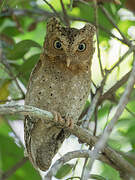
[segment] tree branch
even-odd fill
[[[26,115],[35,116],[33,117],[44,119],[46,122],[47,120],[45,119],[49,119],[49,122],[52,122],[52,124],[54,123],[53,118],[53,114],[50,112],[34,107],[26,105],[25,106],[21,105],[0,105],[0,115],[15,114]],[[135,168],[129,163],[124,159],[117,153],[108,146],[105,146],[103,150],[101,156],[103,156],[103,157],[102,161],[106,163],[114,168],[120,172],[123,176],[127,174],[131,174],[134,178],[135,176]],[[70,132],[79,138],[81,142],[86,143],[91,146],[94,146],[98,139],[97,137],[93,136],[86,130],[76,125],[75,124],[73,129],[68,129]],[[64,124],[61,124],[62,127],[64,127]],[[57,125],[56,122],[55,124]]]
[[[16,85],[20,91],[20,92],[22,96],[23,99],[25,96],[25,94],[23,90],[18,82],[18,80],[14,75],[13,73],[10,65],[7,61],[7,59],[6,59],[4,54],[3,53],[2,51],[2,57],[0,59],[0,63],[2,63],[7,71],[7,72],[10,78],[11,76],[12,80],[14,80],[16,84]]]
[[[63,0],[60,0],[61,5],[63,13],[63,15],[66,26],[70,27],[70,23],[66,10],[64,5]]]
[[[55,176],[60,167],[65,163],[75,158],[87,158],[91,157],[91,151],[87,150],[77,150],[79,151],[75,151],[69,152],[64,155],[59,159],[55,162],[49,171],[44,178],[44,180],[51,180],[53,175],[54,176]]]
[[[62,21],[61,16],[59,14],[54,8],[47,0],[43,0],[51,9],[54,13],[54,15],[60,19],[60,21]]]
[[[35,15],[40,16],[41,21],[45,20],[44,19],[44,18],[42,19],[41,16],[49,18],[50,17],[55,16],[55,13],[54,12],[50,12],[40,8],[26,9],[14,9],[8,8],[8,9],[1,12],[1,17],[4,17],[2,18],[14,15],[17,16],[32,16],[35,20]],[[110,36],[116,39],[129,46],[129,42],[128,42],[123,39],[119,38],[112,33],[110,33],[112,32],[106,29],[106,28],[99,24],[99,28],[105,32]],[[69,20],[79,21],[83,21],[86,22],[91,23],[96,26],[95,22],[90,21],[82,18],[77,17],[69,16]],[[56,13],[60,15],[58,16],[61,17],[60,13]]]
[[[103,101],[108,99],[109,100],[114,100],[114,94],[116,91],[117,90],[125,83],[126,83],[128,79],[131,72],[130,70],[128,73],[123,76],[120,80],[115,83],[117,84],[115,84],[106,92],[102,95],[100,96],[99,101],[98,103],[100,104],[98,105],[102,104]]]
[[[105,9],[103,5],[99,4],[100,9],[101,9],[104,14],[108,19],[111,23],[117,30],[119,32],[123,39],[126,43],[127,45],[128,43],[128,47],[129,46],[133,45],[131,43],[125,36],[118,27],[115,23],[109,12],[108,13],[107,9]]]
[[[103,134],[99,140],[96,144],[93,151],[91,152],[93,153],[92,157],[89,162],[87,168],[84,170],[86,170],[84,174],[83,180],[88,179],[89,177],[89,173],[91,170],[95,160],[96,160],[99,155],[99,152],[102,152],[103,149],[114,127],[114,126],[116,123],[118,119],[124,110],[127,103],[128,103],[130,95],[134,85],[135,81],[135,52],[134,54],[134,62],[132,71],[128,80],[127,86],[125,90],[125,91],[120,99],[116,112],[114,116],[110,122],[107,126]],[[132,177],[132,176],[129,172],[128,178]],[[135,179],[135,176],[133,176],[134,177]]]
[[[91,103],[91,106],[87,108],[84,110],[79,118],[79,120],[81,119],[88,113],[89,116],[90,118],[91,116],[91,114],[92,116],[95,109],[96,105],[101,105],[103,101],[108,100],[113,101],[111,102],[116,102],[115,99],[115,95],[114,97],[116,90],[117,90],[123,85],[127,82],[128,79],[131,72],[130,70],[128,73],[123,76],[120,80],[115,83],[117,84],[115,84],[108,90],[102,95],[99,89],[93,99]],[[89,114],[88,111],[90,112]],[[98,104],[97,102],[98,100]],[[100,92],[100,95],[99,93]]]
[[[94,2],[94,13],[95,19],[94,19],[96,26],[97,30],[96,31],[97,45],[98,58],[100,67],[100,69],[102,77],[104,77],[104,72],[101,59],[101,53],[99,45],[99,30],[98,15],[98,7],[97,2],[98,1],[94,0],[93,4]]]

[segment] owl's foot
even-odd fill
[[[75,128],[74,127],[74,123],[73,119],[68,117],[68,118],[65,119],[65,124],[66,122],[65,126],[71,129]]]
[[[56,123],[60,123],[60,125],[65,127],[68,128],[73,129],[74,125],[74,123],[72,119],[70,118],[66,118],[66,119],[61,117],[60,113],[55,111],[52,112],[54,116],[54,120]]]

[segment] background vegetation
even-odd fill
[[[92,84],[91,99],[87,101],[85,109],[81,116],[84,117],[83,127],[88,129],[92,136],[99,136],[103,133],[106,126],[111,120],[117,110],[119,101],[125,89],[133,64],[133,52],[135,52],[134,44],[135,34],[135,17],[133,13],[135,10],[135,3],[131,0],[111,1],[103,0],[103,3],[90,0],[85,1],[73,0],[63,0],[63,2],[58,0],[9,0],[1,0],[0,3],[0,105],[8,103],[13,105],[18,104],[22,105],[24,101],[28,80],[33,67],[37,62],[42,51],[42,47],[46,31],[46,22],[49,17],[56,16],[61,19],[63,24],[78,28],[83,26],[85,22],[90,22],[97,27],[96,47],[96,51],[94,55],[92,69]],[[16,115],[8,115],[4,116],[0,115],[0,180],[25,180],[29,179],[36,180],[41,179],[40,175],[32,166],[28,160],[24,157],[22,121],[20,116]],[[117,153],[130,164],[133,169],[135,168],[135,92],[134,87],[124,111],[112,128],[113,130],[107,144]],[[118,167],[120,165],[114,162],[110,165],[105,163],[101,160],[95,162],[92,172],[93,179],[110,180],[131,179],[132,174],[128,168],[124,175]],[[80,179],[82,173],[87,165],[88,158],[82,160],[78,158],[71,163],[66,163],[52,178],[63,179]],[[74,150],[74,144],[78,139],[70,136],[71,144]],[[77,149],[89,149],[89,146],[78,144]],[[96,103],[92,102],[95,97]],[[91,107],[94,107],[90,113]],[[63,148],[66,149],[66,143]]]

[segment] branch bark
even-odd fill
[[[39,8],[37,9],[38,8],[28,9],[14,9],[8,8],[8,10],[2,11],[1,14],[2,17],[5,18],[9,16],[15,15],[16,16],[31,16],[29,17],[35,18],[35,16],[40,16],[41,21],[43,21],[45,17],[48,18],[56,15],[55,14],[54,12],[50,12]],[[110,36],[116,39],[129,46],[131,45],[131,44],[123,39],[116,36],[109,30],[108,30],[100,24],[99,25],[99,29],[103,30],[105,32]],[[77,17],[69,16],[69,20],[80,21],[82,21],[86,22],[91,23],[96,26],[95,22],[91,21],[91,22],[88,20],[81,18]],[[59,13],[57,13],[59,17],[62,15]],[[42,17],[44,18],[41,18]]]
[[[102,157],[102,162],[104,162],[111,166],[120,172],[124,178],[124,175],[126,178],[128,173],[129,174],[135,178],[135,168],[123,158],[123,157],[108,146],[106,145],[103,150],[101,155]],[[45,119],[45,120],[49,118],[49,122],[50,122],[54,123],[53,118],[53,114],[50,112],[34,107],[26,105],[25,106],[21,105],[0,105],[0,115],[14,114],[27,115],[33,116],[37,118]],[[75,124],[73,129],[67,129],[69,130],[71,134],[73,134],[79,138],[81,142],[85,143],[93,147],[98,140],[98,138],[94,136],[93,136],[86,130],[76,125]],[[62,124],[60,125],[64,127],[64,124]]]
[[[67,153],[55,162],[48,173],[46,175],[44,178],[44,180],[51,180],[52,178],[52,176],[56,175],[57,172],[62,165],[68,161],[69,161],[75,158],[87,158],[91,157],[91,151],[87,150],[77,150],[79,151],[75,151],[69,152]]]
[[[118,104],[118,106],[113,118],[112,119],[108,125],[107,126],[104,132],[99,140],[96,144],[93,151],[91,152],[93,153],[92,157],[89,162],[87,168],[84,170],[86,170],[84,174],[84,177],[82,179],[84,180],[89,178],[89,173],[91,170],[95,160],[98,158],[99,154],[100,151],[101,153],[105,145],[106,144],[109,137],[118,119],[124,110],[126,106],[127,102],[128,103],[130,95],[134,85],[135,81],[135,52],[134,54],[134,59],[133,68],[129,78],[128,81],[126,88]],[[133,176],[130,173],[129,172],[128,179],[129,179]],[[135,179],[135,176],[132,177],[134,177]]]

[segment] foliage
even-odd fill
[[[0,105],[12,100],[24,100],[25,93],[30,73],[37,62],[42,51],[42,47],[46,30],[46,23],[48,18],[55,15],[52,9],[42,0],[7,0],[0,1]],[[133,14],[121,15],[125,1],[121,0],[121,6],[114,3],[104,3],[103,6],[110,15],[115,23],[116,27],[114,29],[114,25],[99,5],[97,16],[99,27],[99,32],[98,36],[99,42],[102,68],[100,68],[97,49],[93,59],[92,74],[92,79],[95,85],[92,85],[92,91],[95,92],[96,88],[101,85],[102,77],[102,73],[109,72],[106,83],[103,90],[104,94],[132,69],[133,57],[131,53],[119,63],[120,59],[128,49],[129,44],[135,37],[131,32],[131,27],[135,32],[135,17]],[[10,128],[11,124],[8,122],[13,118],[10,116],[6,117],[0,116],[0,170],[1,180],[8,179],[3,177],[8,171],[9,175],[8,180],[24,180],[29,178],[37,180],[41,178],[39,174],[28,161],[14,170],[14,166],[19,162],[23,162],[23,149],[22,144],[15,143],[16,135],[16,130]],[[108,143],[111,147],[121,154],[126,160],[134,166],[135,154],[134,147],[135,149],[135,121],[134,119],[135,115],[134,111],[135,103],[135,90],[133,89],[128,105],[120,118],[116,124],[110,137]],[[94,126],[95,117],[98,117],[97,135],[100,135],[103,131],[105,127],[112,118],[118,102],[123,92],[124,92],[126,80],[120,83],[111,93],[100,102],[99,102],[97,114],[92,116],[91,126]],[[67,13],[71,22],[71,26],[80,26],[85,22],[90,22],[96,25],[94,5],[92,1],[88,4],[76,0],[72,1],[67,0],[63,0]],[[95,178],[99,179],[116,180],[120,180],[119,172],[111,167],[101,162],[96,166],[99,170],[97,174],[95,174]],[[69,164],[64,165],[57,173],[56,177],[60,179],[68,177],[76,176],[77,169],[83,169],[82,161],[77,162],[73,165]],[[50,0],[49,2],[56,10],[61,17],[64,17],[61,4],[58,0]],[[91,101],[88,101],[86,106],[89,107]],[[118,28],[122,35],[118,34]],[[111,69],[115,64],[117,64],[115,68]],[[62,18],[64,24],[65,22],[64,18]],[[20,131],[21,135],[23,132],[21,129]],[[12,131],[14,135],[10,136]]]

